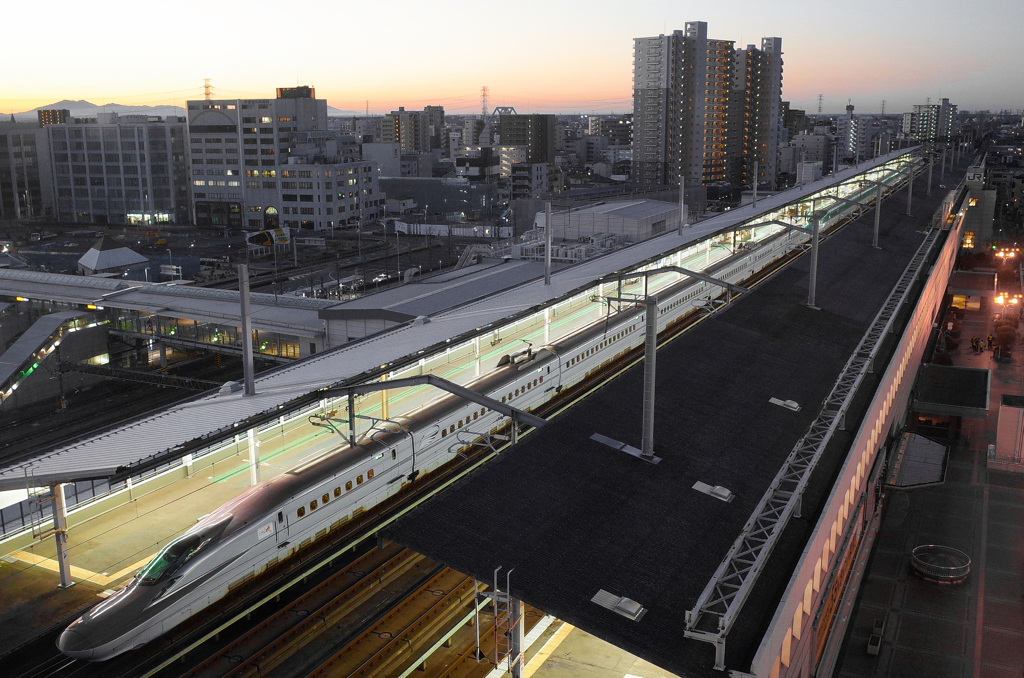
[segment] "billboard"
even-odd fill
[[[286,245],[291,242],[290,235],[290,228],[284,227],[254,232],[246,232],[245,236],[249,249],[264,247],[270,247],[275,245]]]

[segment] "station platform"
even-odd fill
[[[60,582],[53,537],[30,541],[19,548],[5,548],[0,563],[0,655],[12,650],[49,629],[66,621],[125,583],[165,545],[195,523],[197,519],[231,499],[250,485],[249,461],[243,444],[237,452],[186,477],[180,469],[157,488],[124,501],[117,506],[77,524],[73,515],[68,536],[69,556],[75,585],[63,591],[57,588]],[[336,444],[337,437],[325,428],[292,430],[261,445],[261,473],[264,478],[275,475]]]
[[[994,335],[994,314],[989,311],[966,311],[959,349],[953,354],[954,365],[991,370],[989,409],[987,419],[964,419],[959,439],[936,439],[951,447],[944,484],[892,492],[873,553],[864,565],[866,572],[834,675],[844,678],[894,678],[916,674],[939,678],[970,675],[980,678],[1005,678],[1021,676],[1024,663],[1024,475],[987,467],[987,446],[995,444],[1001,395],[1024,396],[1024,352],[1015,349],[1009,362],[997,362],[989,349],[979,355],[972,350],[969,337]],[[972,559],[970,578],[961,585],[939,585],[916,576],[911,569],[911,549],[922,544],[947,545],[967,553]],[[885,623],[878,655],[865,651],[876,619]]]

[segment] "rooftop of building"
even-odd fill
[[[511,592],[529,604],[680,676],[716,676],[713,646],[684,638],[686,610],[691,610],[785,460],[816,416],[838,375],[924,238],[896,206],[888,208],[882,232],[884,250],[870,248],[870,213],[823,243],[818,270],[818,311],[806,307],[809,261],[803,257],[725,311],[711,316],[658,351],[654,451],[663,461],[653,466],[590,439],[596,433],[634,445],[639,443],[644,368],[638,365],[530,435],[514,449],[431,500],[387,530],[386,536],[485,582],[512,569]],[[842,432],[810,478],[801,519],[789,522],[727,639],[726,664],[731,670],[749,667],[826,497],[853,433]],[[601,590],[637,601],[648,610],[639,623],[616,614],[590,600]],[[729,488],[735,499],[723,502],[694,488],[696,482]],[[770,403],[769,398],[797,401],[799,413]]]

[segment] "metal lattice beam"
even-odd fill
[[[871,372],[885,335],[892,330],[897,313],[905,302],[941,230],[931,229],[847,363],[825,401],[818,416],[787,458],[748,520],[735,542],[699,597],[694,607],[686,613],[686,636],[716,645],[716,668],[723,669],[726,637],[790,518],[799,514],[801,498],[812,473],[835,431],[843,427],[847,410],[866,375]]]

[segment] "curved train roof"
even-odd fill
[[[737,225],[909,153],[906,148],[831,176],[763,199],[755,207],[748,205],[684,228],[683,234],[669,233],[553,273],[550,287],[541,278],[435,314],[426,324],[412,322],[256,376],[256,394],[245,398],[241,392],[209,392],[86,437],[44,451],[31,459],[0,463],[0,490],[111,476],[121,470],[165,457],[183,456],[193,449],[187,446],[201,442],[205,446],[245,429],[243,423],[261,417],[275,416],[320,389],[353,380],[434,345],[567,295],[610,273],[634,267],[722,231],[734,230]]]

